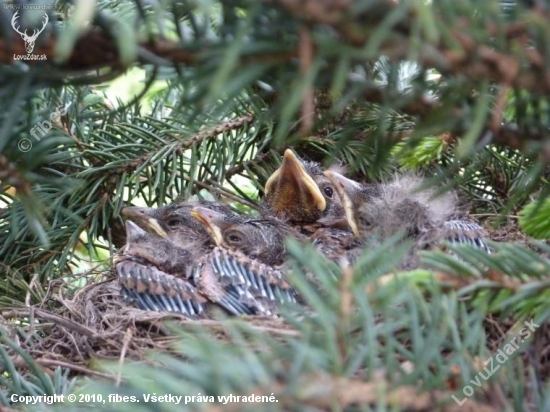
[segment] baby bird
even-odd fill
[[[208,232],[203,225],[194,218],[191,213],[194,207],[199,206],[215,211],[225,216],[235,219],[239,219],[240,215],[232,211],[229,206],[219,202],[200,200],[202,201],[194,201],[178,204],[173,204],[157,208],[135,207],[125,207],[121,212],[123,216],[139,225],[144,230],[164,238],[169,238],[176,241],[180,244],[184,244],[191,241],[196,243],[203,247],[212,246],[212,241]]]
[[[262,216],[278,218],[299,228],[305,233],[311,234],[319,227],[347,227],[344,211],[340,199],[336,194],[333,185],[325,175],[318,163],[302,161],[288,148],[284,154],[282,165],[270,176],[265,186],[265,195],[260,205]]]
[[[168,240],[147,232],[132,221],[128,220],[125,222],[127,242],[121,256],[115,266],[123,296],[128,301],[145,310],[178,312],[190,317],[202,315],[205,311],[207,299],[199,293],[191,281],[193,265],[193,255],[197,252],[188,248],[177,248]],[[174,277],[171,273],[177,273],[178,277]]]
[[[481,248],[491,253],[483,238],[483,231],[480,226],[467,220],[455,219],[458,214],[456,194],[451,192],[434,198],[432,190],[417,190],[423,182],[420,178],[412,176],[398,176],[388,183],[376,185],[361,184],[333,171],[325,171],[326,175],[333,183],[342,201],[348,221],[355,235],[360,239],[365,239],[374,233],[383,240],[401,231],[405,237],[414,240],[413,250],[404,265],[407,269],[418,264],[417,251],[437,247],[443,239],[455,243],[467,243]]]
[[[281,273],[266,265],[248,258],[241,253],[214,246],[209,233],[202,223],[192,216],[191,212],[197,203],[163,207],[163,210],[143,209],[138,210],[143,232],[149,234],[147,256],[143,256],[145,252],[140,249],[140,257],[162,269],[167,266],[166,272],[175,277],[188,279],[198,292],[210,302],[216,303],[232,314],[263,315],[270,315],[276,312],[278,304],[296,301],[296,293],[282,277]],[[222,218],[236,223],[247,218],[221,208],[210,209],[202,204],[201,209],[215,213]],[[257,277],[260,272],[265,283],[260,282]],[[186,251],[183,259],[174,259],[184,253],[180,251]],[[125,256],[130,253],[126,249]]]
[[[192,212],[193,216],[205,226],[217,246],[223,249],[231,251],[243,267],[249,268],[247,276],[251,282],[255,293],[259,291],[261,296],[265,298],[263,290],[273,290],[268,294],[273,296],[282,295],[286,298],[278,303],[284,303],[289,300],[294,301],[297,297],[296,292],[284,278],[281,266],[284,262],[286,253],[284,241],[286,236],[302,237],[293,228],[276,219],[269,219],[257,218],[233,219],[213,210],[202,207],[195,207]]]
[[[271,284],[274,278],[286,289],[291,288],[287,283],[282,281],[290,269],[286,264],[285,238],[292,237],[303,243],[312,243],[317,250],[331,260],[341,262],[345,251],[359,244],[353,233],[334,228],[319,229],[310,237],[305,236],[292,227],[277,219],[251,218],[237,222],[232,221],[221,214],[205,208],[195,207],[192,214],[207,227],[218,246],[240,253],[244,255],[240,261],[244,264],[256,263],[253,273],[258,284]],[[306,270],[306,277],[314,284],[318,284],[312,273]],[[296,293],[292,290],[293,294],[299,302],[300,300]]]
[[[214,210],[202,207],[195,207],[191,213],[209,232],[216,245],[232,250],[241,252],[246,256],[272,266],[277,266],[283,263],[286,252],[284,242],[285,236],[291,236],[299,238],[303,237],[290,226],[277,219],[259,218],[250,217],[238,219],[234,219]]]

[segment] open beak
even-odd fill
[[[147,230],[152,230],[160,236],[164,238],[168,238],[168,235],[158,222],[153,216],[156,209],[152,208],[138,207],[127,207],[122,209],[121,214],[128,219],[130,219],[142,229]]]
[[[284,154],[283,161],[281,167],[272,174],[266,183],[265,188],[266,195],[273,191],[277,191],[281,198],[283,205],[285,200],[294,203],[297,199],[301,204],[308,205],[314,204],[317,209],[322,212],[326,209],[326,201],[315,181],[308,174],[299,158],[288,148]]]
[[[208,231],[211,235],[216,245],[221,246],[223,243],[223,236],[220,227],[221,224],[224,220],[224,215],[220,213],[204,207],[197,206],[192,209],[191,214],[195,218],[202,224],[203,224]]]
[[[125,223],[126,235],[127,241],[131,242],[132,241],[136,240],[136,238],[146,235],[147,235],[147,232],[140,227],[134,222],[128,219]]]
[[[127,220],[125,223],[126,235],[127,243],[125,247],[126,252],[129,245],[131,242],[135,242],[141,237],[148,234],[147,233],[147,232],[137,225],[137,224],[130,220]]]
[[[345,213],[346,218],[351,229],[355,236],[359,236],[358,223],[356,217],[355,208],[350,194],[359,189],[357,182],[347,178],[341,174],[330,170],[324,172],[325,176],[329,179],[341,200]]]

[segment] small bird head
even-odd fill
[[[192,254],[190,250],[178,247],[169,240],[152,233],[147,232],[131,220],[127,220],[125,224],[127,241],[122,253],[126,256],[136,257],[149,263],[164,271],[171,273],[178,272],[176,273],[185,274],[192,261]]]
[[[363,186],[359,183],[354,181],[335,171],[329,170],[324,172],[324,174],[332,184],[342,205],[346,219],[355,236],[360,236],[358,210],[363,202],[367,201],[367,197]]]
[[[250,218],[232,218],[215,211],[202,207],[195,207],[192,213],[194,217],[204,225],[211,235],[216,245],[232,250],[236,250],[240,251],[247,256],[267,264],[276,265],[282,263],[285,253],[284,239],[291,229],[282,222],[274,219]]]
[[[296,224],[320,223],[330,225],[343,216],[343,211],[340,201],[334,192],[332,184],[323,173],[318,163],[301,161],[291,150],[287,149],[284,154],[282,165],[269,178],[265,186],[265,196],[262,202],[264,214],[272,213],[275,217]]]
[[[195,219],[192,215],[192,211],[195,206],[200,206],[210,209],[227,216],[240,216],[235,213],[226,205],[218,202],[202,201],[190,202],[182,204],[174,204],[157,208],[126,207],[122,211],[122,215],[136,222],[141,228],[150,233],[154,233],[161,237],[169,239],[179,245],[183,245],[190,242],[204,242],[209,243],[209,236],[204,226]]]
[[[144,230],[150,233],[155,233],[159,236],[164,237],[168,237],[166,232],[159,223],[156,217],[159,214],[158,209],[143,207],[124,207],[121,212],[122,216],[133,220],[132,224],[133,226],[138,225],[142,231]],[[126,226],[128,237],[128,223]]]
[[[367,233],[378,232],[381,236],[386,237],[401,231],[404,235],[417,239],[424,238],[425,234],[442,225],[455,210],[454,194],[450,194],[437,198],[432,197],[434,191],[426,189],[421,190],[423,180],[415,176],[404,175],[395,177],[387,183],[381,184],[360,184],[334,171],[325,171],[327,176],[333,183],[342,201],[349,224],[356,236],[363,237]]]

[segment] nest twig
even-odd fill
[[[211,329],[220,339],[231,339],[225,332],[229,321],[204,319],[193,320],[176,313],[146,312],[127,305],[120,294],[117,279],[108,279],[103,281],[87,285],[71,298],[67,298],[61,293],[58,299],[60,307],[55,311],[38,308],[16,308],[2,313],[5,318],[32,318],[40,323],[40,329],[33,323],[23,327],[23,333],[30,338],[20,344],[40,365],[47,369],[59,366],[70,369],[75,375],[83,374],[99,376],[116,380],[117,377],[91,370],[88,366],[91,359],[123,361],[127,359],[144,360],[146,351],[150,349],[172,352],[172,344],[178,339],[164,326],[163,321],[169,319],[184,329],[192,324]],[[255,318],[250,320],[251,328],[282,337],[295,336],[299,333],[294,330],[281,319]],[[25,367],[24,361],[15,359],[17,365]]]

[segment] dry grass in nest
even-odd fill
[[[192,325],[200,326],[210,330],[220,339],[231,340],[226,332],[228,325],[235,320],[188,319],[181,314],[150,312],[128,306],[121,296],[117,280],[112,278],[87,285],[76,293],[72,298],[58,297],[59,310],[50,310],[35,308],[13,309],[2,314],[6,318],[29,319],[29,325],[22,327],[26,339],[18,338],[18,344],[25,350],[44,368],[52,370],[59,366],[70,369],[76,374],[107,376],[88,368],[92,359],[125,361],[125,359],[144,360],[148,349],[152,349],[169,352],[177,337],[171,334],[163,322],[169,320],[185,329]],[[296,336],[297,332],[281,319],[256,317],[247,319],[252,328],[278,336]],[[24,367],[24,361],[15,359],[18,366]]]

